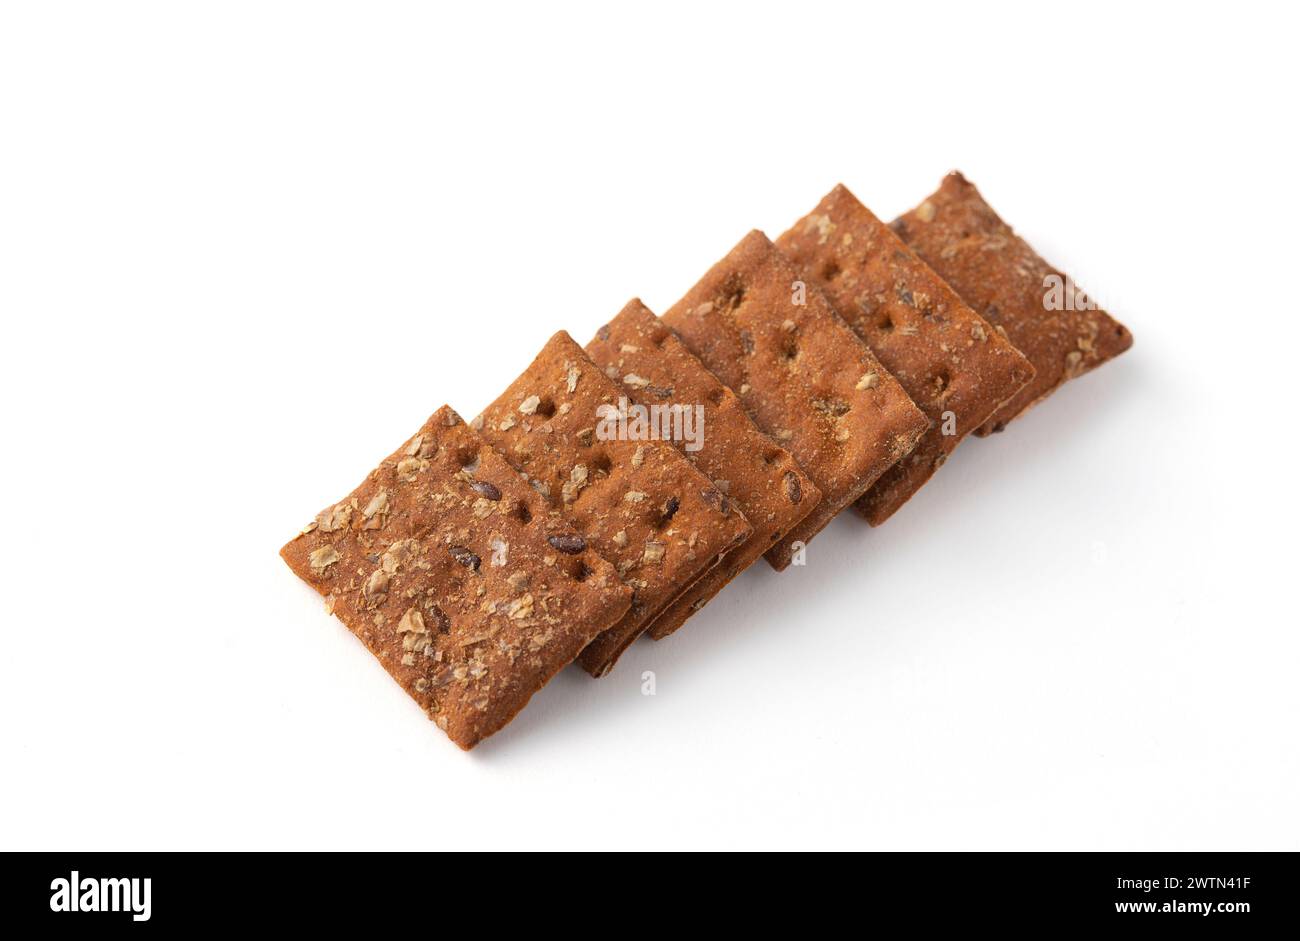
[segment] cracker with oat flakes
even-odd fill
[[[632,608],[622,620],[595,639],[580,655],[579,664],[595,677],[606,675],[623,652],[670,603],[751,534],[751,528],[733,502],[667,441],[644,437],[639,428],[617,426],[625,387],[611,381],[566,332],[556,333],[527,370],[473,422],[473,427],[517,469],[563,518],[571,520],[579,537],[611,561],[634,592]]]
[[[467,750],[506,725],[542,686],[599,634],[620,620],[631,606],[631,592],[608,562],[587,547],[576,547],[568,530],[555,527],[544,501],[445,405],[401,448],[380,464],[348,498],[326,509],[280,552],[292,570],[327,599],[327,607],[360,639],[401,686],[458,746]]]
[[[778,571],[791,563],[793,553],[819,533],[840,510],[854,502],[889,468],[910,452],[930,424],[899,384],[840,317],[818,286],[803,281],[803,275],[760,231],[752,231],[661,318],[712,373],[736,392],[756,425],[789,451],[823,494],[821,504],[765,555]]]
[[[586,351],[613,381],[621,383],[632,400],[646,408],[665,407],[696,410],[700,421],[700,440],[673,440],[691,462],[735,501],[754,530],[751,536],[654,620],[647,633],[660,640],[678,629],[733,579],[777,543],[820,502],[821,493],[788,451],[777,445],[754,425],[736,394],[715,377],[639,299],[634,299],[586,345]]]
[[[970,182],[957,172],[948,175],[934,194],[891,224],[896,233],[976,310],[1028,357],[1036,371],[1034,378],[974,433],[984,435],[996,432],[1068,381],[1116,357],[1132,346],[1132,333],[1076,290],[1073,280],[1046,262],[997,215]]]
[[[779,238],[776,244],[823,287],[839,311],[934,424],[910,454],[882,476],[856,506],[872,525],[882,524],[924,485],[963,439],[1029,382],[1035,372],[1029,361],[973,309],[843,185],[836,186],[812,212]]]

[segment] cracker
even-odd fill
[[[456,744],[467,750],[508,723],[541,687],[601,632],[619,621],[631,606],[631,592],[609,563],[587,548],[571,554],[558,551],[547,541],[567,534],[548,528],[547,506],[497,453],[475,436],[454,411],[445,405],[400,449],[383,461],[350,496],[326,509],[280,552],[294,572],[327,598],[327,607],[366,645],[384,667]]]
[[[631,440],[604,417],[627,397],[565,332],[557,333],[525,372],[472,423],[484,439],[497,448],[555,509],[569,519],[591,546],[615,564],[620,575],[635,589],[632,607],[624,619],[594,640],[579,657],[579,663],[594,676],[605,675],[628,645],[679,595],[752,532],[749,525],[730,499],[665,440]]]
[[[701,419],[699,440],[672,439],[675,446],[723,492],[733,499],[753,528],[753,534],[674,602],[649,626],[648,633],[657,640],[669,635],[809,514],[821,499],[820,491],[788,452],[774,443],[753,424],[737,395],[710,373],[675,334],[638,300],[632,301],[586,345],[586,352],[612,380],[621,384],[632,401],[648,409],[670,407],[695,410]]]
[[[798,544],[806,544],[843,508],[857,500],[883,473],[912,449],[930,423],[891,375],[837,314],[825,295],[813,284],[806,284],[793,264],[761,232],[753,231],[662,317],[707,368],[737,393],[755,424],[791,453],[822,493],[822,502],[765,555],[778,571],[789,565]]]
[[[880,525],[895,512],[934,474],[964,437],[981,425],[998,407],[1025,386],[1034,373],[1029,361],[970,307],[884,224],[840,184],[808,215],[777,240],[778,246],[823,286],[838,310],[930,419],[933,426],[906,458],[886,472],[856,506],[872,525]]]
[[[1108,361],[1133,346],[1132,334],[1103,310],[1097,309],[1064,273],[1047,263],[990,208],[973,185],[957,172],[948,175],[934,194],[893,223],[893,230],[973,307],[1030,359],[1037,374],[975,432],[981,436],[996,432],[1068,381]]]

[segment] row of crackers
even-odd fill
[[[668,637],[760,556],[782,571],[832,518],[851,505],[872,525],[882,524],[919,490],[966,435],[996,432],[1064,382],[1127,350],[1132,334],[1093,304],[1045,304],[1044,285],[1069,282],[1013,232],[956,172],[915,209],[886,226],[841,185],[776,241],[752,231],[661,318],[634,299],[584,347],[558,332],[513,384],[469,424],[445,405],[343,500],[325,509],[280,553],[451,739],[466,750],[506,725],[559,669],[576,660],[591,676],[605,676],[637,636]],[[698,435],[609,434],[609,429],[657,407],[680,423],[699,415]]]

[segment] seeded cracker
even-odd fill
[[[624,619],[592,641],[578,661],[593,676],[605,676],[628,645],[678,596],[752,532],[733,502],[667,442],[602,436],[602,406],[616,411],[624,388],[608,379],[566,332],[554,335],[530,367],[473,422],[474,428],[512,464],[553,507],[556,517],[571,521],[575,539],[583,540],[615,564],[619,573],[635,590],[632,608]]]
[[[672,406],[702,414],[702,435],[698,444],[683,440],[672,441],[722,491],[735,501],[754,530],[746,542],[729,553],[722,563],[702,577],[654,621],[647,632],[657,640],[670,635],[813,510],[822,494],[789,453],[755,427],[737,396],[705,368],[676,335],[637,299],[632,301],[587,345],[586,351],[625,392],[631,401],[648,408]]]
[[[508,464],[464,425],[454,411],[445,405],[400,449],[384,461],[349,497],[321,512],[280,554],[297,575],[326,597],[326,607],[360,638],[388,671],[457,745],[467,750],[508,723],[542,686],[599,634],[625,616],[632,596],[610,564],[591,550],[553,545],[566,531],[548,530],[548,507]]]
[[[1068,381],[1108,361],[1131,347],[1133,335],[1104,311],[1091,308],[1085,297],[1070,289],[1074,282],[1046,262],[995,213],[971,183],[955,172],[948,175],[933,195],[893,223],[893,230],[971,305],[1028,357],[1037,371],[1032,381],[994,413],[975,433],[983,436],[995,432]],[[1048,307],[1049,289],[1057,290]]]
[[[880,525],[900,508],[942,465],[956,446],[1033,377],[1033,368],[1027,359],[959,296],[841,184],[778,240],[778,246],[823,287],[839,311],[931,420],[933,426],[908,457],[886,472],[856,506],[872,525]]]
[[[751,232],[662,318],[716,377],[735,390],[756,425],[789,451],[822,492],[822,503],[765,555],[778,571],[788,566],[797,543],[807,543],[843,508],[859,498],[887,469],[910,451],[930,424],[891,375],[845,323],[815,284],[807,283],[790,261],[759,231]]]

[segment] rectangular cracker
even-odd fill
[[[495,447],[598,552],[615,564],[620,575],[635,589],[631,611],[616,625],[602,633],[579,656],[579,664],[594,676],[605,676],[621,654],[673,600],[750,534],[750,526],[729,499],[666,441],[620,439],[605,417],[616,412],[622,392],[565,332],[555,334],[528,369],[471,424]]]
[[[1068,381],[1114,358],[1132,346],[1132,334],[1103,310],[1097,309],[1066,275],[1046,262],[996,214],[970,182],[957,172],[948,175],[934,194],[891,224],[895,232],[975,309],[1029,358],[1036,371],[1035,377],[975,432],[981,436],[996,432]]]
[[[631,607],[631,592],[609,563],[590,550],[562,554],[548,542],[548,512],[541,498],[445,405],[405,445],[386,459],[344,500],[326,509],[280,552],[292,570],[327,599],[327,607],[360,639],[401,686],[460,748],[468,749],[506,725],[541,687],[599,634],[620,620]]]
[[[971,308],[843,185],[838,185],[814,210],[778,239],[776,244],[825,289],[837,309],[934,424],[907,458],[888,471],[856,505],[872,526],[885,522],[932,476],[958,444],[1031,379],[1034,369],[1023,355]]]
[[[692,410],[699,418],[699,440],[671,440],[685,456],[740,508],[753,529],[752,535],[656,618],[647,631],[656,640],[667,637],[809,514],[821,499],[820,492],[790,454],[762,433],[752,422],[738,397],[704,367],[675,334],[637,299],[633,300],[587,344],[585,351],[610,379],[620,384],[632,402],[647,409],[666,406]]]
[[[662,317],[711,372],[737,393],[757,426],[788,449],[822,493],[822,503],[765,555],[778,571],[790,564],[792,553],[812,539],[840,510],[857,500],[887,469],[910,451],[930,424],[894,378],[836,313],[828,298],[813,284],[806,284],[801,273],[760,231],[751,232]]]

